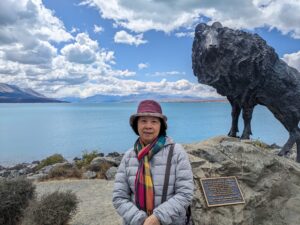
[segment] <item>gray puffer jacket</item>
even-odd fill
[[[165,173],[168,154],[171,144],[175,143],[168,136],[164,148],[154,155],[150,162],[152,178],[153,178],[155,198],[155,208],[153,213],[159,220],[162,225],[184,225],[186,218],[186,209],[191,203],[193,196],[194,185],[193,180],[193,176],[190,163],[186,152],[180,144],[175,144],[171,165],[169,183],[167,197],[167,201],[161,204]],[[147,216],[147,214],[143,211],[138,209],[135,204],[134,191],[134,186],[135,178],[139,163],[136,154],[133,149],[129,149],[125,154],[118,169],[113,190],[113,204],[119,214],[123,219],[123,224],[128,225],[142,225]]]

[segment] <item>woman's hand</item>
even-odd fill
[[[144,222],[143,225],[160,225],[160,223],[158,219],[155,215],[152,214],[152,215],[147,218]]]

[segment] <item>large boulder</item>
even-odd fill
[[[265,225],[298,225],[300,220],[300,165],[290,159],[277,156],[279,149],[272,149],[265,145],[257,141],[241,141],[236,138],[221,136],[197,143],[185,145],[185,148],[189,154],[194,176],[195,186],[196,184],[195,196],[192,206],[192,219],[196,225],[209,225],[213,224],[222,225],[250,225],[254,224]],[[207,207],[200,182],[200,178],[215,177],[225,177],[228,176],[236,176],[245,200],[245,204],[232,205],[217,207]]]
[[[112,167],[108,169],[105,174],[106,175],[106,179],[108,180],[112,180],[115,179],[116,173],[117,175],[117,169],[119,168],[115,167]]]

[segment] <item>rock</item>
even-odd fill
[[[37,172],[40,173],[48,174],[53,167],[54,169],[54,165],[50,165],[46,166],[42,168]]]
[[[117,167],[112,167],[108,169],[105,174],[108,181],[109,180],[113,180],[114,179],[117,172]]]
[[[277,149],[281,149],[281,146],[280,146],[275,143],[274,143],[270,145],[270,148]]]
[[[103,163],[108,163],[112,165],[112,166],[116,166],[120,165],[117,163],[119,162],[114,159],[115,158],[109,157],[98,157],[94,158],[91,162],[90,165],[95,165]]]
[[[37,173],[39,174],[29,174],[27,175],[27,179],[34,180],[39,180],[47,177],[47,174],[41,173]]]
[[[83,160],[81,158],[77,157],[76,157],[72,160],[76,162],[77,161]]]
[[[6,169],[2,170],[0,172],[0,177],[2,177],[6,178],[10,175],[10,171]]]
[[[14,166],[9,168],[11,170],[19,170],[27,168],[29,165],[28,163],[21,163],[19,164],[18,164]]]
[[[243,142],[236,138],[230,138],[225,136],[217,137],[199,143],[184,145],[189,155],[193,171],[196,188],[195,195],[192,206],[192,219],[196,225],[208,225],[212,224],[223,225],[250,225],[254,224],[269,225],[285,225],[283,224],[295,225],[299,224],[300,218],[300,165],[289,159],[277,156],[275,151],[268,149],[255,146],[251,141]],[[228,176],[236,176],[245,200],[245,204],[207,208],[200,184],[200,178],[211,177],[225,177]]]
[[[82,175],[84,179],[91,179],[96,178],[97,174],[96,172],[92,171],[88,171],[84,173],[82,174],[84,175]]]
[[[40,173],[49,174],[50,171],[55,168],[61,167],[68,168],[72,168],[73,166],[74,165],[68,162],[63,162],[61,163],[56,163],[52,165],[49,165],[44,167],[38,171]]]
[[[20,163],[22,164],[18,164],[12,167],[10,167],[0,171],[0,176],[8,178],[16,178],[20,176],[29,174],[33,172],[33,168],[37,165],[34,165],[26,163]]]
[[[100,157],[104,157],[104,153],[98,153],[97,156]]]
[[[120,153],[116,152],[111,152],[113,153],[109,153],[108,152],[107,157],[116,157],[120,156]]]

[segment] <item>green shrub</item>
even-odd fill
[[[0,180],[0,225],[11,225],[18,224],[22,217],[24,209],[28,206],[30,200],[35,197],[35,187],[31,181],[26,179],[22,179],[18,178],[20,179],[16,179],[8,180],[6,179]]]
[[[43,160],[37,165],[36,170],[39,170],[46,166],[51,165],[58,163],[61,163],[66,161],[63,157],[63,156],[59,154],[55,154],[51,156],[50,156]]]
[[[87,167],[91,162],[94,158],[98,157],[99,153],[97,150],[95,150],[89,153],[88,151],[84,151],[82,157],[82,159],[77,161],[76,160],[76,165],[79,169],[83,167]]]
[[[253,146],[254,145],[256,147],[267,149],[271,148],[270,147],[270,146],[263,142],[258,139],[254,140],[251,142]]]
[[[64,225],[68,224],[68,223],[71,218],[76,212],[78,204],[78,200],[76,195],[70,191],[63,192],[55,191],[54,193],[48,194],[42,196],[40,201],[35,201],[30,204],[26,211],[26,217],[21,225]]]
[[[105,161],[98,164],[90,165],[87,167],[87,171],[88,170],[92,171],[97,172],[97,178],[104,179],[106,179],[106,175],[105,175],[108,169],[112,167],[114,165],[110,164],[112,163],[106,162]]]

